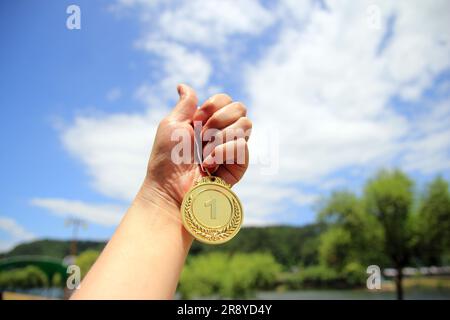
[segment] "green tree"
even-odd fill
[[[64,284],[63,281],[63,279],[60,273],[54,273],[51,280],[51,286],[53,287],[62,288]]]
[[[411,249],[412,229],[411,224],[413,200],[413,183],[407,175],[398,170],[388,171],[382,169],[373,179],[369,180],[365,187],[365,199],[368,213],[376,217],[382,227],[384,235],[384,251],[397,272],[395,279],[397,295],[397,299],[403,299],[403,293],[402,278],[403,280],[402,268],[406,266],[411,256]]]
[[[319,259],[320,263],[326,266],[334,269],[339,272],[344,268],[351,258],[352,241],[350,233],[342,227],[335,226],[324,232],[320,238],[319,255]]]
[[[222,285],[219,291],[222,297],[241,298],[248,298],[252,296],[257,289],[270,289],[274,283],[278,274],[281,270],[281,266],[277,263],[272,255],[265,253],[244,254],[240,253],[232,256],[229,262],[228,272],[224,273],[224,277],[222,280]]]
[[[420,204],[417,225],[419,237],[418,251],[424,263],[434,265],[439,264],[444,253],[449,250],[450,246],[450,196],[448,183],[441,177],[436,177],[427,187]]]
[[[183,298],[200,297],[205,297],[215,295],[222,297],[239,298],[245,298],[251,296],[258,289],[267,289],[273,287],[277,276],[282,267],[277,263],[272,255],[267,253],[253,253],[249,254],[243,253],[232,254],[216,252],[197,256],[190,258],[182,273],[178,290]]]
[[[28,266],[23,268],[4,271],[0,273],[0,289],[14,289],[21,288],[19,289],[38,288],[47,287],[49,283],[48,279],[46,275],[42,270],[35,266]]]
[[[210,253],[193,257],[189,257],[181,275],[180,282],[178,289],[184,299],[191,298],[195,296],[200,297],[210,296],[219,292],[221,286],[222,278],[229,271],[228,268],[229,258],[227,254],[221,253]]]
[[[328,230],[321,235],[319,251],[320,261],[330,267],[342,270],[346,263],[356,262],[362,265],[368,265],[380,262],[383,258],[383,253],[380,244],[382,243],[383,235],[381,226],[374,216],[368,214],[364,206],[364,202],[351,192],[343,191],[338,191],[331,194],[323,203],[318,215],[319,221],[328,225]]]
[[[83,252],[76,258],[75,263],[80,269],[82,277],[84,277],[90,269],[97,259],[100,254],[100,252],[95,250],[87,250]]]

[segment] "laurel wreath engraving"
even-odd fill
[[[186,223],[187,223],[192,231],[199,237],[213,242],[223,240],[231,236],[239,227],[241,223],[242,217],[240,207],[235,199],[232,200],[233,204],[233,212],[232,217],[229,223],[225,226],[219,229],[211,229],[203,227],[192,213],[191,206],[192,208],[192,196],[189,196],[185,204],[184,211]]]

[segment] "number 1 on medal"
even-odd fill
[[[204,203],[205,207],[211,207],[211,219],[215,220],[216,218],[216,199],[211,199],[207,201],[206,200],[205,205]]]

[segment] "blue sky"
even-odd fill
[[[450,179],[450,58],[449,3],[442,1],[389,3],[382,1],[361,2],[291,1],[193,1],[185,2],[133,0],[121,1],[19,1],[0,3],[0,48],[1,164],[0,250],[9,248],[16,243],[42,237],[68,238],[71,230],[63,225],[65,218],[75,216],[88,221],[89,227],[80,234],[84,238],[104,239],[109,237],[142,180],[156,125],[177,99],[175,87],[179,81],[191,84],[203,100],[213,93],[225,92],[247,104],[254,124],[251,152],[252,164],[248,174],[236,189],[244,202],[247,225],[261,225],[277,223],[303,224],[314,220],[313,208],[318,198],[337,188],[359,190],[364,180],[381,167],[401,167],[417,180],[419,189],[438,173]],[[66,29],[66,9],[72,3],[81,8],[81,30]]]
[[[132,35],[138,32],[136,24],[131,20],[121,22],[111,18],[106,1],[78,1],[82,11],[82,22],[90,32],[69,31],[65,26],[67,17],[66,10],[71,1],[12,1],[2,3],[0,13],[1,34],[0,67],[2,75],[0,79],[2,115],[1,138],[2,158],[3,196],[2,215],[13,217],[18,223],[38,236],[66,237],[70,234],[62,219],[49,215],[43,210],[29,205],[29,200],[38,194],[42,196],[72,197],[95,201],[102,200],[101,194],[95,194],[90,190],[87,176],[79,162],[69,156],[62,148],[55,126],[55,121],[69,120],[79,113],[93,108],[98,112],[112,112],[120,110],[141,110],[143,105],[131,99],[121,101],[107,101],[106,93],[119,85],[124,92],[134,89],[148,74],[144,68],[136,68],[130,73],[130,63],[147,64],[147,59],[131,46]],[[104,237],[110,234],[110,230],[103,230],[91,225],[86,235]]]

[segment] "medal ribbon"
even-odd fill
[[[208,169],[203,166],[203,155],[201,134],[201,130],[202,126],[200,121],[196,121],[194,124],[194,148],[196,152],[194,153],[195,161],[198,161],[199,164],[202,172],[206,173],[210,177],[212,176]]]

